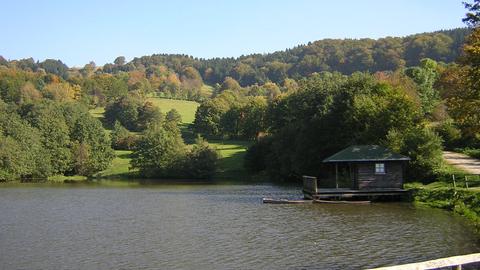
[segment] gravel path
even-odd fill
[[[443,151],[443,156],[446,162],[452,165],[462,169],[469,173],[476,174],[480,174],[480,160],[472,158],[466,155],[454,152],[447,151]]]

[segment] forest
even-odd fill
[[[244,157],[244,165],[250,176],[257,175],[280,181],[297,180],[302,174],[322,175],[322,159],[351,144],[381,144],[412,158],[407,171],[409,180],[429,182],[441,178],[447,169],[442,158],[442,149],[459,149],[473,155],[480,155],[480,49],[479,11],[471,7],[471,16],[464,19],[469,27],[401,37],[390,37],[378,39],[341,40],[325,39],[270,54],[255,54],[232,58],[200,59],[185,55],[160,54],[135,58],[128,62],[120,55],[113,63],[97,66],[93,61],[81,68],[68,67],[62,61],[49,59],[39,62],[32,59],[7,60],[0,56],[0,181],[46,179],[50,177],[79,175],[91,177],[112,166],[116,151],[131,151],[129,167],[137,177],[162,179],[166,178],[211,179],[218,170],[219,152],[207,140],[238,140],[246,142],[250,146]],[[190,100],[199,102],[193,123],[184,124],[180,113],[174,109],[167,111],[151,102],[151,98]],[[90,111],[102,109],[102,118],[94,117]]]

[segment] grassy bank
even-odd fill
[[[247,149],[251,143],[247,141],[234,141],[234,140],[216,141],[214,140],[209,143],[216,148],[220,155],[219,168],[214,178],[225,179],[227,178],[232,179],[245,179],[248,175],[246,171],[243,166],[243,159]]]
[[[418,183],[410,183],[405,185],[405,187],[412,192],[412,198],[415,203],[419,203],[434,207],[454,212],[454,213],[465,217],[471,221],[479,231],[480,229],[480,187],[475,187],[467,188],[458,186],[454,188],[453,184],[442,182],[435,182],[427,185],[423,185]]]
[[[249,142],[241,141],[213,141],[209,143],[218,150],[220,157],[218,165],[218,170],[215,176],[215,179],[235,179],[243,180],[248,176],[243,166],[243,159],[246,150],[249,145]],[[118,179],[131,178],[136,178],[136,171],[129,170],[131,160],[130,155],[132,151],[128,151],[116,150],[115,152],[116,156],[109,168],[95,175],[95,178],[107,178],[111,179],[114,178]],[[67,179],[70,180],[85,180],[82,178],[77,177],[72,179],[66,178],[58,178],[57,180]]]

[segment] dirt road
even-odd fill
[[[443,151],[443,156],[446,162],[452,165],[464,170],[469,173],[474,174],[480,174],[480,160],[472,158],[466,155],[454,152],[447,151]]]

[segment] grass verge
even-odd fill
[[[465,188],[453,187],[453,184],[442,182],[435,182],[427,185],[423,185],[419,183],[409,183],[405,185],[405,188],[411,191],[413,201],[419,203],[436,208],[444,209],[465,217],[471,221],[475,226],[477,230],[480,230],[480,188]]]

